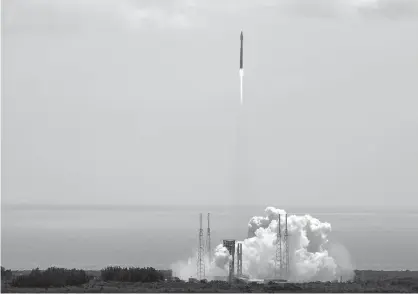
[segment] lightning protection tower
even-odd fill
[[[290,274],[290,258],[289,245],[289,241],[288,236],[289,238],[288,229],[288,216],[286,213],[285,218],[285,223],[284,242],[285,249],[284,260],[284,270],[285,278],[288,279]]]
[[[275,278],[282,278],[283,272],[283,265],[282,244],[281,222],[281,215],[279,214],[277,227],[276,246],[276,250],[275,269]]]
[[[199,236],[198,249],[197,268],[197,277],[200,281],[201,280],[205,278],[205,271],[204,252],[204,242],[203,237],[202,218],[202,213],[200,213],[200,223]]]
[[[211,243],[211,239],[210,222],[210,213],[208,213],[207,216],[207,221],[208,225],[207,229],[206,246],[206,251],[208,258],[209,265],[211,264],[212,260]]]

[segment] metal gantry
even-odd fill
[[[241,242],[237,244],[237,275],[238,277],[242,277],[242,244]]]
[[[232,258],[229,263],[229,283],[232,283],[235,271],[235,240],[223,240],[223,246],[227,249],[229,253]]]

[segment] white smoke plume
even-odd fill
[[[242,69],[241,68],[239,72],[240,76],[240,102],[242,106],[243,103],[243,82],[244,70]]]
[[[345,280],[351,280],[354,274],[350,257],[346,249],[341,245],[329,244],[328,237],[331,232],[331,225],[326,222],[321,222],[317,219],[309,215],[298,216],[289,214],[288,219],[289,247],[290,251],[290,281],[332,281],[341,277]],[[248,237],[242,241],[243,274],[255,279],[270,278],[274,277],[276,245],[276,236],[279,213],[281,217],[281,229],[284,233],[286,211],[272,207],[266,207],[264,216],[255,216],[248,222]],[[225,247],[221,244],[215,248],[213,263],[207,266],[206,274],[209,278],[215,276],[228,276],[228,262],[231,258]],[[190,258],[188,262],[179,262],[172,266],[175,274],[184,279],[196,275],[196,258]]]
[[[232,258],[229,253],[227,249],[220,244],[214,249],[214,257],[210,265],[208,256],[205,256],[205,263],[206,267],[205,274],[209,280],[216,276],[228,276],[228,263]],[[178,277],[181,279],[186,280],[189,278],[196,278],[197,274],[197,250],[196,253],[185,261],[179,261],[173,264],[171,268],[173,271],[173,275]]]

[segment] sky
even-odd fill
[[[3,0],[2,5],[2,203],[58,204],[205,205],[255,204],[282,207],[286,205],[418,205],[418,1],[412,0],[197,0],[128,1],[123,0]],[[240,107],[239,62],[239,36],[241,28],[244,32],[244,104]]]

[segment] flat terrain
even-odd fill
[[[157,292],[164,293],[175,292],[179,293],[190,292],[232,293],[237,292],[252,292],[256,293],[265,292],[309,292],[313,293],[318,292],[384,292],[411,293],[418,292],[418,271],[356,271],[355,281],[344,283],[331,282],[291,283],[280,285],[235,284],[231,286],[224,282],[215,281],[207,283],[171,282],[143,283],[107,282],[101,281],[97,276],[97,272],[94,273],[95,278],[83,285],[78,287],[48,288],[50,289],[30,288],[16,288],[2,282],[2,292],[15,293],[39,293],[43,292],[56,293],[104,293]]]

